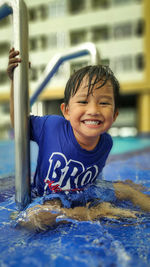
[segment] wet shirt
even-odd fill
[[[98,175],[101,173],[104,166],[107,158],[112,146],[112,139],[109,134],[105,133],[101,135],[99,142],[93,151],[88,151],[82,148],[77,142],[70,124],[64,117],[55,115],[42,116],[44,117],[34,116],[30,116],[30,131],[31,139],[37,143],[39,147],[39,151],[37,163],[37,167],[36,172],[34,178],[34,188],[36,188],[38,195],[41,196],[46,195],[52,192],[60,192],[79,191],[89,185],[94,183]]]

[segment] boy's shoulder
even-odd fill
[[[65,118],[63,116],[57,115],[52,115],[36,116],[31,114],[30,117],[31,122],[34,123],[38,123],[36,124],[40,123],[44,123],[46,122],[50,123],[54,123],[65,122]]]
[[[111,140],[112,140],[112,139],[111,135],[107,132],[103,133],[103,135],[104,135],[106,139]]]
[[[38,142],[38,141],[41,137],[42,136],[46,134],[50,134],[50,133],[54,134],[54,132],[57,134],[62,133],[63,129],[65,128],[64,126],[66,122],[66,121],[62,116],[56,115],[52,115],[38,116],[30,115],[30,138],[35,141]]]
[[[106,132],[104,133],[103,133],[101,137],[103,137],[101,139],[103,140],[101,140],[105,145],[106,146],[107,145],[111,147],[113,146],[113,140],[110,134]]]

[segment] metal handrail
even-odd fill
[[[15,135],[15,163],[16,167],[15,174],[15,182],[16,194],[15,192],[16,203],[19,209],[23,209],[30,201],[30,155],[29,138],[29,134],[28,119],[29,113],[28,78],[28,67],[29,63],[28,56],[28,23],[27,8],[23,0],[0,0],[0,18],[3,18],[9,14],[13,14],[13,26],[14,48],[20,51],[20,56],[22,59],[22,64],[19,64],[18,68],[15,69],[14,74],[14,113]]]
[[[56,54],[50,61],[47,65],[43,73],[38,82],[37,88],[32,96],[30,100],[30,105],[32,106],[37,98],[44,89],[45,88],[47,84],[57,71],[60,66],[63,62],[68,61],[75,58],[87,55],[90,55],[91,59],[90,60],[92,65],[95,64],[97,64],[99,60],[99,55],[98,50],[97,50],[95,45],[94,44],[89,42],[90,43],[85,43],[83,44],[70,49],[66,52],[61,54]]]

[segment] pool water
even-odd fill
[[[139,267],[150,266],[150,214],[143,214],[137,219],[126,219],[122,220],[108,219],[104,219],[100,221],[92,222],[78,222],[74,220],[69,220],[67,225],[60,225],[45,232],[39,233],[30,232],[24,229],[15,228],[15,221],[10,219],[11,213],[17,209],[14,200],[14,142],[1,142],[0,147],[0,203],[1,201],[0,210],[0,266],[38,266],[63,267],[78,266],[87,267],[116,266],[120,267],[129,266],[135,266]],[[150,139],[130,138],[122,139],[117,137],[114,141],[114,146],[112,152],[104,169],[104,177],[108,180],[122,180],[129,179],[150,188]],[[37,147],[32,143],[31,157],[32,165],[32,175],[36,165]],[[130,203],[121,203],[125,207],[130,206]],[[150,190],[145,192],[150,195]]]

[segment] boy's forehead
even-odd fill
[[[92,92],[96,90],[97,89],[101,90],[101,91],[106,89],[107,91],[111,92],[113,91],[113,87],[111,82],[110,80],[106,81],[106,82],[105,84],[105,79],[103,78],[97,82],[95,84],[93,88],[93,86],[95,79],[93,78],[91,82],[90,87],[92,88]],[[84,93],[88,92],[89,84],[89,77],[87,76],[85,76],[82,81],[78,89],[78,92],[86,92]]]

